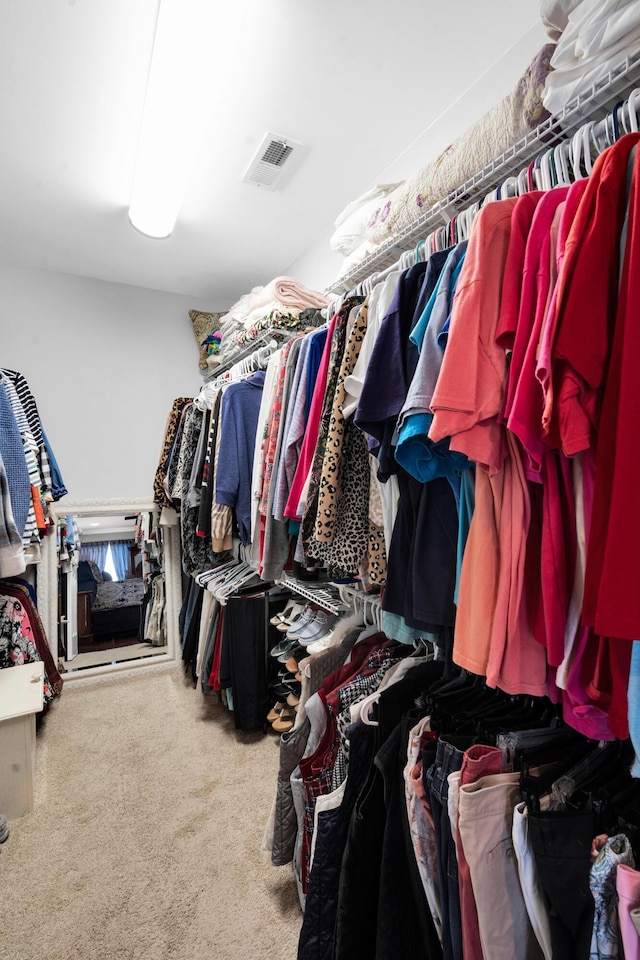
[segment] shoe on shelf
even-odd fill
[[[285,624],[289,624],[301,614],[304,608],[305,604],[292,600],[283,611],[271,618],[270,623],[279,629]]]
[[[293,693],[299,696],[301,691],[301,683],[295,679],[295,677],[289,674],[290,680],[281,680],[277,683],[271,686],[271,690],[276,697],[285,701],[289,694]]]
[[[285,733],[290,731],[294,726],[296,714],[294,709],[289,706],[281,713],[280,717],[273,721],[271,725],[273,730],[278,733]]]
[[[303,613],[307,606],[306,602],[302,603],[297,603],[293,606],[289,615],[285,618],[281,618],[280,622],[276,625],[276,629],[281,632],[286,633],[289,628],[294,624]]]
[[[292,656],[297,659],[301,658],[304,654],[305,648],[296,641],[292,641],[289,647],[277,658],[279,662],[286,665],[286,664]]]
[[[331,631],[319,639],[306,645],[306,652],[309,654],[317,654],[325,651],[332,645],[334,633]]]
[[[277,644],[270,649],[270,655],[275,659],[279,659],[287,651],[287,660],[290,655],[290,651],[297,645],[296,641],[284,638]]]
[[[289,639],[297,638],[301,631],[303,631],[315,618],[318,611],[308,606],[306,606],[301,614],[288,628],[286,632]]]
[[[290,673],[294,675],[298,672],[298,660],[295,655],[292,654],[290,658],[286,661],[285,666]],[[305,656],[306,654],[303,648],[299,648],[304,651]]]
[[[282,712],[286,707],[286,701],[277,701],[275,705],[271,709],[268,713],[266,717],[267,721],[270,723],[279,718]]]
[[[318,640],[329,633],[333,628],[338,618],[330,615],[324,611],[319,610],[313,622],[309,623],[307,627],[297,635],[298,642],[306,647],[308,644]]]

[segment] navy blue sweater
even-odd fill
[[[251,491],[255,441],[265,375],[264,371],[258,371],[245,381],[227,387],[223,396],[221,410],[221,430],[220,445],[215,477],[216,503],[234,507],[241,540],[243,544],[249,543],[251,538]]]

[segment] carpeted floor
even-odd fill
[[[0,957],[7,960],[295,960],[301,917],[291,867],[274,868],[259,847],[274,793],[279,751],[274,735],[236,733],[231,716],[222,706],[204,699],[185,679],[179,665],[152,665],[119,677],[67,685],[38,734],[36,810],[11,824],[11,833],[0,854]]]

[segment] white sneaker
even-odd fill
[[[310,654],[315,654],[323,652],[329,648],[332,644],[334,635],[333,631],[330,632],[318,640],[306,645],[306,652]]]

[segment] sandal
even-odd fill
[[[294,726],[296,714],[294,709],[288,706],[285,706],[279,718],[273,721],[271,725],[274,732],[282,733],[290,731]]]

